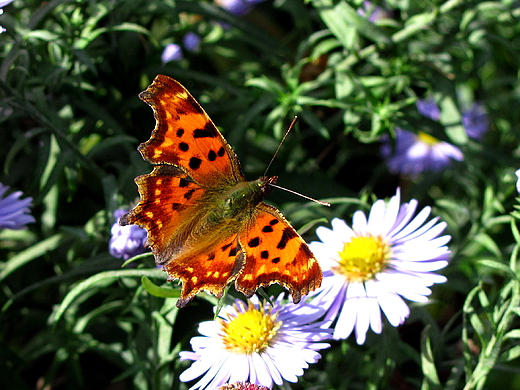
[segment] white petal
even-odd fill
[[[369,324],[369,312],[367,309],[370,299],[355,299],[357,306],[357,312],[355,329],[356,341],[359,346],[364,343],[366,339],[366,334],[368,330]]]
[[[331,224],[335,233],[340,240],[344,243],[350,241],[350,239],[354,234],[355,236],[354,230],[353,230],[348,226],[344,220],[338,218],[334,218],[331,222]]]
[[[366,298],[367,296],[365,288],[363,284],[359,283],[355,282],[357,283],[349,283],[347,290],[347,294],[346,297],[348,301],[348,299],[357,298]]]
[[[359,235],[366,236],[367,234],[367,222],[365,214],[361,211],[356,211],[353,216],[353,218],[352,227],[356,234]]]
[[[367,227],[367,231],[371,233],[372,235],[377,236],[381,235],[382,231],[382,223],[384,219],[386,209],[386,205],[384,200],[377,200],[372,206],[368,218]]]
[[[356,313],[357,307],[355,299],[346,300],[340,313],[337,322],[335,326],[333,337],[335,339],[345,339],[349,337],[353,330],[356,322],[357,312]]]
[[[419,213],[416,217],[412,220],[400,231],[394,231],[396,232],[391,234],[393,234],[393,241],[395,242],[400,240],[407,236],[413,232],[421,226],[430,214],[431,208],[427,206],[422,210]]]
[[[333,250],[337,252],[343,250],[343,244],[341,240],[338,236],[334,231],[322,226],[321,226],[316,229],[316,234],[325,245],[329,247]]]
[[[386,294],[378,297],[378,301],[381,308],[388,320],[391,325],[395,327],[403,323],[408,316],[410,312],[409,308],[406,304],[403,299],[396,294]]]

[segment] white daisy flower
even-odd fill
[[[281,295],[272,306],[268,303],[260,303],[256,297],[251,298],[247,304],[237,299],[234,304],[221,309],[217,320],[199,323],[199,333],[203,335],[192,338],[191,343],[194,352],[180,351],[181,360],[194,360],[193,364],[180,375],[180,381],[187,382],[203,376],[191,389],[213,389],[226,383],[246,382],[271,388],[273,384],[282,385],[283,381],[296,382],[310,363],[316,363],[321,356],[316,350],[328,348],[329,344],[320,342],[331,338],[331,331],[323,327],[323,323],[311,323],[324,315],[324,310],[315,306],[303,303],[296,305],[290,304],[282,306]]]
[[[322,266],[324,277],[321,288],[312,295],[316,298],[311,302],[327,310],[325,319],[330,326],[337,319],[334,329],[334,339],[346,339],[354,330],[357,344],[364,344],[369,326],[375,333],[381,333],[382,327],[381,310],[392,326],[399,326],[408,317],[410,310],[403,298],[417,302],[425,302],[432,291],[428,288],[436,283],[446,282],[446,277],[433,273],[447,266],[450,252],[446,245],[451,238],[447,235],[440,236],[446,227],[445,221],[438,223],[436,218],[424,223],[432,210],[427,206],[414,217],[418,202],[414,200],[401,205],[399,189],[387,204],[382,199],[375,202],[367,219],[363,212],[357,211],[354,215],[351,229],[343,220],[335,218],[332,222],[332,230],[319,226],[316,233],[322,242],[311,242],[310,247]]]

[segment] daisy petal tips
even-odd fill
[[[272,388],[273,384],[282,385],[283,381],[296,382],[310,363],[316,363],[321,356],[316,350],[328,348],[329,344],[321,342],[331,338],[331,330],[324,328],[323,322],[317,323],[313,322],[324,315],[324,310],[310,304],[282,305],[281,295],[272,306],[268,303],[261,303],[254,297],[246,303],[237,299],[234,305],[225,307],[220,311],[218,320],[205,322],[199,324],[199,332],[202,336],[194,337],[191,341],[193,352],[184,351],[180,353],[181,360],[193,360],[192,365],[180,375],[180,380],[186,382],[201,377],[190,389],[214,389],[227,383],[246,381],[250,384]]]
[[[332,229],[319,227],[316,232],[321,241],[310,242],[310,247],[322,266],[324,277],[321,287],[313,294],[311,303],[326,309],[325,321],[329,326],[333,324],[333,339],[346,339],[354,332],[358,344],[364,344],[369,327],[378,335],[382,330],[382,311],[392,326],[399,326],[408,317],[410,310],[404,299],[417,302],[426,302],[431,292],[430,288],[433,284],[446,282],[446,277],[434,273],[447,266],[450,252],[446,244],[452,237],[442,234],[446,226],[446,222],[440,222],[435,218],[427,222],[431,209],[426,207],[416,215],[417,201],[401,204],[399,189],[387,204],[382,199],[374,203],[367,218],[363,212],[358,211],[354,214],[352,228],[340,219],[332,219]]]

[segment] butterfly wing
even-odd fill
[[[239,242],[244,251],[245,259],[245,264],[235,283],[237,289],[249,297],[261,286],[268,286],[274,283],[279,283],[289,290],[295,303],[299,302],[302,295],[306,295],[321,285],[322,273],[318,262],[303,239],[283,216],[280,211],[262,202],[256,207],[254,216],[239,236]]]
[[[245,180],[240,168],[239,161],[234,152],[203,109],[193,97],[182,85],[172,78],[162,75],[158,75],[147,89],[140,93],[139,97],[152,107],[156,121],[156,126],[152,133],[151,138],[139,146],[139,150],[145,160],[153,164],[169,164],[184,168],[194,181],[205,187],[215,187],[225,183],[234,183]]]
[[[167,262],[164,266],[164,270],[169,273],[169,280],[178,279],[182,280],[182,288],[181,295],[177,303],[177,307],[185,307],[199,291],[203,290],[213,293],[217,298],[221,298],[228,283],[232,281],[243,267],[244,261],[243,254],[239,247],[237,234],[226,234],[225,231],[220,231],[219,234],[213,236],[206,240],[199,241],[197,246],[192,248],[187,248],[171,261]]]
[[[138,96],[153,108],[156,125],[149,140],[141,144],[138,149],[145,160],[155,165],[152,173],[137,177],[135,181],[138,187],[141,199],[138,205],[119,220],[121,225],[135,224],[147,230],[148,234],[147,243],[151,248],[157,263],[164,264],[175,259],[182,252],[194,246],[203,234],[218,235],[218,231],[207,231],[200,223],[215,204],[214,196],[237,183],[245,180],[240,168],[239,162],[234,152],[203,109],[185,88],[175,80],[166,76],[158,75],[150,86]]]
[[[201,202],[206,190],[193,181],[183,170],[174,166],[160,165],[155,167],[150,174],[140,176],[135,179],[141,199],[134,209],[120,218],[120,225],[136,224],[148,231],[147,246],[151,247],[157,264],[163,264],[172,258],[178,252],[182,250],[189,238],[196,222],[194,210]]]

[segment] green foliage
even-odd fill
[[[180,350],[186,350],[199,322],[212,319],[216,298],[202,295],[181,311],[174,306],[179,291],[155,265],[149,254],[124,265],[107,252],[114,210],[131,206],[138,196],[133,178],[152,170],[135,149],[148,138],[154,125],[152,110],[136,97],[158,73],[172,76],[186,86],[218,125],[239,156],[247,178],[260,177],[294,115],[300,118],[270,169],[280,185],[332,204],[332,208],[303,203],[290,194],[275,190],[270,198],[311,241],[315,227],[338,216],[349,221],[354,210],[367,208],[375,199],[392,196],[399,184],[406,199],[415,198],[447,223],[453,260],[444,273],[449,281],[436,287],[429,305],[412,304],[410,319],[397,329],[386,323],[381,336],[369,332],[367,342],[360,347],[351,339],[334,342],[317,364],[312,365],[297,384],[286,384],[284,388],[377,389],[520,389],[519,275],[517,257],[520,246],[515,169],[520,168],[520,94],[518,75],[520,52],[520,10],[516,1],[419,0],[375,2],[392,13],[375,23],[357,12],[362,0],[288,0],[260,3],[244,16],[234,16],[210,1],[136,0],[54,0],[50,1],[16,0],[5,7],[0,23],[6,30],[0,37],[0,158],[3,166],[0,182],[35,199],[31,212],[37,221],[25,231],[0,231],[0,388],[45,388],[62,389],[107,388],[116,381],[122,388],[151,389],[187,389],[177,378],[188,365],[177,357]],[[390,174],[380,154],[381,140],[394,137],[396,128],[425,132],[462,149],[465,161],[452,163],[446,170],[410,177]],[[477,101],[484,105],[490,118],[490,131],[479,141],[468,137],[461,120],[463,112]],[[415,102],[431,96],[440,104],[441,119],[437,122],[418,114]],[[161,63],[162,50],[170,42],[182,45],[183,60]],[[187,32],[197,33],[202,39],[199,50],[189,51],[180,43]],[[226,302],[241,295],[231,290]]]

